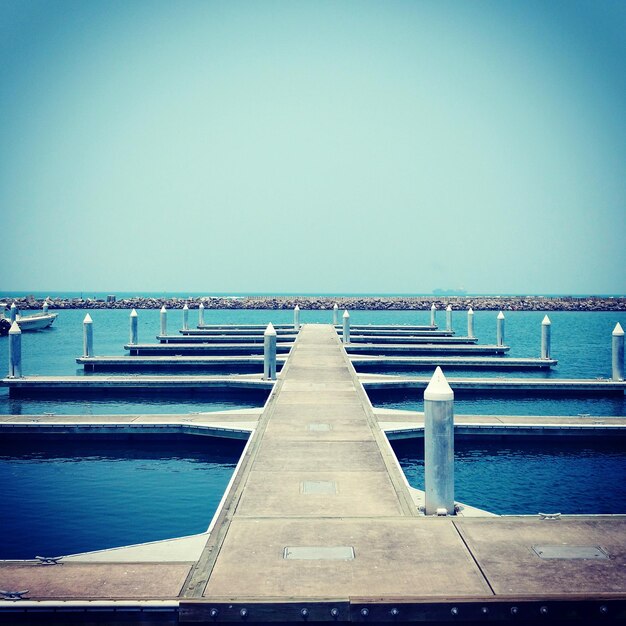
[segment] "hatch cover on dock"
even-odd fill
[[[337,494],[337,489],[336,482],[334,481],[310,480],[312,481],[303,481],[301,484],[301,493],[308,495],[333,495]]]
[[[320,432],[326,432],[331,430],[332,428],[330,424],[326,423],[309,423],[307,427],[309,431]]]
[[[294,560],[353,560],[355,557],[354,548],[350,546],[335,546],[331,547],[317,546],[301,546],[297,547],[285,547],[283,555],[283,559]]]
[[[582,546],[560,545],[537,545],[532,547],[533,551],[540,557],[544,559],[609,559],[609,555],[599,546]]]

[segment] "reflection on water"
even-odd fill
[[[211,412],[263,406],[268,393],[252,390],[241,393],[207,392],[192,389],[175,391],[152,390],[145,392],[126,390],[116,395],[102,390],[76,395],[72,392],[49,394],[30,397],[9,397],[7,390],[0,390],[0,413],[19,415],[39,415],[48,413],[69,415],[140,414],[182,414],[202,412]]]
[[[501,392],[488,396],[480,396],[460,397],[456,394],[454,403],[455,413],[469,415],[533,415],[574,416],[584,414],[595,416],[626,416],[626,398],[624,394],[609,396],[595,395],[564,396],[556,394],[539,394],[525,395],[521,393],[513,394]],[[393,391],[367,391],[374,406],[384,408],[414,411],[423,411],[423,390],[410,393],[403,390]]]
[[[2,487],[2,506],[0,510],[0,559],[32,558],[37,555],[52,556],[81,552],[193,534],[206,530],[221,498],[242,450],[242,442],[190,437],[182,441],[163,442],[150,439],[141,442],[107,443],[87,439],[68,441],[13,441],[0,443],[0,483]]]
[[[536,514],[540,512],[557,512],[573,514],[626,514],[626,449],[622,443],[590,442],[556,440],[549,443],[516,441],[481,442],[456,440],[455,445],[455,500],[499,514]],[[393,447],[410,484],[414,487],[424,490],[424,467],[423,440],[393,442]]]

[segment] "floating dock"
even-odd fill
[[[177,335],[158,335],[157,340],[162,343],[167,344],[171,343],[178,344],[183,344],[192,343],[198,344],[209,343],[228,343],[233,344],[242,343],[246,344],[263,343],[263,334],[243,335],[216,335],[194,334],[181,334]],[[285,343],[294,341],[297,335],[292,334],[288,335],[281,335],[281,341]]]
[[[76,358],[76,362],[84,366],[85,370],[90,371],[119,369],[120,370],[140,369],[199,368],[254,368],[260,371],[263,369],[264,357],[255,355],[241,356],[195,356],[191,355],[185,356],[168,355],[136,356],[123,355],[121,356],[104,356],[82,357]],[[282,366],[286,360],[286,356],[277,356],[277,365]]]
[[[522,392],[595,393],[618,393],[623,394],[626,389],[626,381],[615,381],[611,379],[562,379],[514,378],[462,378],[448,377],[448,382],[454,391],[489,391]],[[415,377],[405,377],[362,373],[358,375],[366,390],[389,390],[393,389],[422,390],[426,388],[431,378]]]
[[[235,328],[228,329],[222,328],[214,329],[196,328],[194,329],[179,329],[179,333],[182,335],[197,336],[218,336],[225,337],[245,335],[252,336],[263,336],[266,329],[262,328],[249,329]],[[294,337],[296,332],[292,326],[288,328],[274,328],[278,336],[288,335]]]
[[[410,332],[429,331],[436,331],[440,328],[436,325],[387,325],[383,324],[379,325],[373,324],[369,324],[365,325],[361,324],[350,324],[351,331],[359,332],[362,331],[366,332],[375,331],[382,331],[401,332],[405,331]],[[335,329],[341,332],[342,326],[340,325],[335,325]]]
[[[208,531],[196,536],[65,557],[57,565],[38,562],[0,562],[0,586],[11,599],[0,601],[0,622],[37,624],[100,623],[216,624],[223,623],[462,623],[618,623],[626,618],[626,516],[496,516],[462,505],[457,516],[425,517],[419,507],[423,493],[409,487],[378,421],[385,419],[389,429],[419,428],[419,417],[374,409],[332,326],[306,326],[301,331],[261,414],[251,413],[247,427],[245,412],[231,419],[215,416],[225,426],[243,432],[254,429],[220,507]],[[199,428],[207,418],[205,414],[167,420],[162,416],[117,416],[106,427]],[[78,419],[84,428],[102,427],[103,417],[47,416],[54,423],[45,423],[24,416],[4,419],[0,428],[71,428]]]
[[[242,355],[259,354],[263,354],[263,343],[259,342],[253,343],[207,343],[190,342],[186,343],[165,343],[151,344],[147,343],[127,344],[123,347],[132,355],[149,355],[168,354],[172,355],[195,354],[213,355],[220,354]],[[289,352],[293,344],[285,342],[277,342],[277,352],[284,354]]]
[[[558,361],[554,359],[495,357],[431,356],[387,356],[383,357],[361,355],[363,356],[351,356],[351,362],[356,369],[393,369],[434,368],[438,366],[443,368],[450,367],[468,369],[480,368],[487,369],[548,369],[557,365]]]
[[[478,340],[474,337],[448,336],[437,336],[430,333],[422,335],[408,335],[400,337],[396,335],[389,336],[385,335],[361,335],[351,332],[350,339],[351,344],[357,343],[378,344],[396,344],[400,342],[403,344],[428,344],[445,345],[468,344],[476,344]]]
[[[124,376],[33,376],[5,379],[1,382],[8,388],[11,395],[23,395],[33,393],[77,392],[103,391],[114,392],[128,390],[168,390],[172,391],[217,389],[234,391],[248,389],[263,391],[271,391],[275,382],[263,380],[261,374],[241,374],[228,376],[183,376],[179,375],[147,376],[140,375]]]
[[[454,344],[445,345],[436,343],[411,344],[397,343],[393,344],[381,343],[376,344],[370,343],[351,343],[344,345],[349,354],[357,354],[374,355],[376,356],[402,354],[409,355],[430,354],[449,355],[493,355],[504,354],[510,350],[510,346],[500,345],[488,345]]]
[[[169,437],[195,435],[226,438],[247,439],[256,428],[263,409],[250,408],[215,412],[190,412],[185,414],[83,415],[44,414],[11,416],[7,415],[0,416],[0,434],[4,437],[26,435],[30,437],[42,436],[117,437],[163,435]],[[567,439],[571,437],[626,437],[626,417],[594,417],[589,415],[567,416],[515,416],[455,415],[455,439],[495,437],[508,439],[518,437],[541,439],[552,438]],[[390,440],[424,438],[424,415],[420,412],[375,408],[374,415],[380,428]]]
[[[397,337],[399,341],[404,337],[452,337],[456,334],[454,331],[440,330],[418,330],[412,331],[399,328],[393,329],[366,329],[351,327],[351,336],[367,337],[376,336]],[[341,328],[337,329],[341,334]]]

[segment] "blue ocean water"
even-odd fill
[[[122,355],[129,336],[129,310],[62,310],[51,329],[33,333],[24,333],[22,340],[23,371],[25,375],[83,375],[83,369],[74,362],[82,352],[82,322],[87,312],[93,319],[95,355]],[[626,313],[588,312],[551,312],[552,330],[552,356],[560,361],[552,371],[517,372],[468,370],[446,367],[445,374],[449,377],[470,375],[555,377],[562,378],[593,378],[611,376],[611,333],[618,321],[626,328]],[[235,397],[216,396],[163,399],[150,396],[121,399],[109,398],[64,401],[60,404],[50,400],[10,400],[6,389],[0,389],[0,413],[27,414],[54,412],[98,414],[107,413],[183,413],[262,405],[263,398],[251,398],[248,393]],[[625,397],[570,397],[506,396],[496,395],[457,399],[457,412],[471,414],[534,415],[538,414],[575,415],[582,413],[607,416],[626,415]],[[539,355],[542,312],[506,312],[505,336],[512,357],[535,357]],[[207,324],[243,324],[292,323],[294,314],[288,310],[235,310],[206,310],[204,316]],[[429,324],[430,311],[358,311],[351,311],[351,324]],[[475,333],[480,343],[495,343],[496,312],[476,310],[474,318]],[[422,411],[422,398],[400,393],[386,396],[376,395],[372,399],[377,406]],[[138,320],[139,342],[154,342],[159,330],[159,310],[140,310]],[[302,310],[301,323],[330,323],[332,311],[312,311]],[[168,317],[168,333],[175,334],[182,325],[182,310],[170,310]],[[456,310],[453,314],[453,327],[460,336],[466,334],[466,313]],[[0,367],[8,362],[8,337],[0,337]],[[197,322],[197,310],[190,310],[190,325]],[[428,376],[433,372],[421,370],[413,372],[415,376]],[[441,310],[438,314],[439,325],[445,324],[445,315]],[[404,370],[399,373],[405,376],[412,374]]]
[[[0,449],[0,481],[8,487],[1,520],[7,545],[0,544],[0,558],[17,558],[91,550],[199,532],[207,527],[241,449],[231,449],[228,441],[204,441],[158,449],[158,444],[114,444],[105,450],[93,441],[78,444],[32,442],[19,448]],[[611,447],[552,444],[541,447],[495,444],[472,446],[460,442],[457,448],[457,500],[501,513],[533,513],[546,510],[594,513],[623,512],[623,482],[626,466],[620,444]],[[61,310],[52,329],[22,335],[23,372],[27,375],[84,375],[74,359],[82,353],[82,321],[88,311],[93,319],[95,354],[121,355],[129,334],[129,310]],[[243,394],[231,398],[210,394],[158,395],[82,398],[9,398],[6,388],[0,390],[0,414],[192,413],[262,405],[264,399]],[[617,321],[626,327],[626,313],[552,312],[552,354],[560,363],[552,374],[532,373],[565,378],[609,377],[611,373],[611,333]],[[626,403],[622,397],[547,397],[500,395],[456,399],[456,413],[474,414],[542,415],[626,415]],[[512,357],[538,356],[543,312],[510,312],[506,314],[506,340]],[[292,323],[292,311],[250,310],[205,310],[206,323]],[[352,324],[428,324],[429,311],[352,311]],[[396,448],[409,480],[419,486],[422,459],[419,442],[407,448]],[[494,343],[496,312],[475,311],[475,331],[480,343]],[[139,310],[139,341],[153,342],[159,330],[159,310]],[[413,396],[374,396],[375,405],[422,411],[422,399]],[[301,311],[301,323],[330,323],[331,311]],[[182,310],[171,310],[168,317],[169,333],[175,334],[182,323]],[[465,334],[465,313],[455,311],[452,322],[459,335]],[[0,336],[0,363],[8,363],[8,339]],[[90,510],[115,512],[116,522],[103,517],[89,518]],[[185,493],[182,501],[166,495],[175,491]],[[466,372],[445,370],[449,378]],[[122,510],[128,511],[130,521],[123,522]],[[200,508],[196,518],[190,511],[197,504]],[[190,321],[194,325],[197,311],[191,310]],[[488,375],[521,375],[495,371]],[[174,491],[165,488],[169,481]]]
[[[84,439],[79,441],[0,440],[0,483],[2,487],[2,506],[0,510],[0,559],[22,559],[37,556],[57,556],[188,535],[206,531],[242,451],[242,442],[218,441],[208,438],[191,437],[183,441],[144,440],[119,443]]]
[[[541,512],[572,514],[626,514],[626,448],[619,442],[574,441],[560,440],[549,444],[536,441],[521,441],[517,439],[496,442],[456,441],[454,465],[455,500],[499,514],[535,514]],[[393,442],[393,446],[401,466],[410,484],[419,489],[424,489],[424,471],[423,440]]]

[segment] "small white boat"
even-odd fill
[[[57,313],[41,312],[27,315],[17,314],[15,319],[22,332],[40,330],[48,327],[54,322],[58,315]],[[4,311],[0,313],[0,334],[7,334],[10,327],[10,317]]]
[[[49,327],[57,317],[58,314],[54,313],[35,313],[37,314],[25,315],[16,315],[16,321],[21,331],[25,331],[38,330]]]

